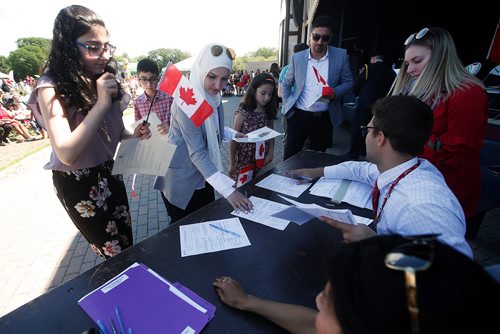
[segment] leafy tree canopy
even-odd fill
[[[244,69],[245,63],[250,62],[273,61],[277,61],[278,57],[278,51],[276,48],[262,47],[255,51],[251,52],[246,55],[241,57],[237,57],[233,63],[233,71],[239,71]]]
[[[27,38],[21,38],[16,41],[18,48],[10,53],[8,57],[8,63],[14,72],[14,78],[16,81],[20,78],[24,78],[28,75],[32,76],[40,73],[47,60],[50,50],[51,41],[48,39],[36,37],[31,37]]]
[[[169,61],[176,63],[187,58],[191,56],[189,52],[182,51],[178,49],[168,49],[162,48],[160,49],[153,50],[148,53],[147,58],[149,58],[156,62],[159,68],[161,69],[165,67]]]
[[[7,74],[11,69],[12,68],[9,62],[7,57],[3,56],[0,55],[0,72],[2,72]]]
[[[266,47],[261,47],[255,51],[250,53],[250,57],[256,57],[254,58],[261,57],[266,59],[271,58],[277,58],[278,56],[278,49],[274,48]]]

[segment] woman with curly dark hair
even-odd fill
[[[113,73],[113,54],[116,48],[109,43],[108,32],[103,21],[91,10],[82,6],[74,5],[63,8],[55,19],[51,51],[46,67],[30,97],[29,104],[41,126],[48,131],[53,151],[49,163],[44,167],[53,171],[53,182],[59,199],[76,226],[98,254],[105,258],[115,255],[133,244],[129,208],[127,196],[121,175],[112,175],[113,158],[118,142],[123,139],[133,137],[145,139],[150,136],[149,127],[143,125],[137,126],[132,134],[125,130],[122,118],[123,111],[127,106],[131,96],[123,92]]]

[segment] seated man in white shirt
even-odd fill
[[[377,235],[398,234],[403,236],[425,234],[439,234],[438,239],[472,258],[472,251],[465,239],[465,220],[463,211],[458,201],[446,184],[441,173],[428,161],[417,157],[430,135],[432,129],[433,117],[431,109],[417,98],[409,96],[390,96],[377,101],[372,108],[373,118],[367,126],[362,128],[366,134],[367,162],[345,162],[337,165],[311,169],[302,169],[290,171],[290,176],[306,176],[311,178],[326,177],[361,181],[374,187],[373,198],[375,231],[369,227],[361,224],[355,225],[346,224],[323,217],[320,219],[341,231],[346,242],[356,241]],[[379,189],[379,196],[376,195],[375,189]]]

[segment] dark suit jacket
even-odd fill
[[[396,74],[389,64],[382,62],[368,64],[368,75],[366,75],[366,68],[363,68],[354,85],[354,93],[358,98],[356,104],[356,109],[370,109],[373,103],[378,99],[387,95],[396,76]]]

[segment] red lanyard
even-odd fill
[[[398,183],[402,179],[415,169],[420,165],[420,161],[414,165],[406,170],[396,178],[396,179],[391,185],[387,193],[384,198],[381,208],[377,216],[378,206],[378,200],[380,195],[380,191],[377,184],[377,178],[372,194],[372,202],[373,210],[375,218],[375,224],[379,222],[382,212],[389,197],[394,188]]]

